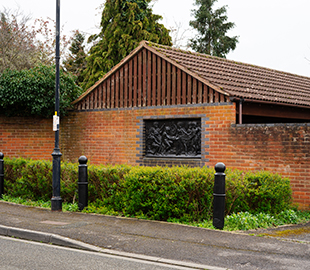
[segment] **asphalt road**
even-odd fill
[[[147,270],[173,270],[177,269],[182,270],[190,269],[189,268],[177,266],[167,265],[160,263],[146,261],[94,252],[85,251],[63,247],[28,241],[5,237],[0,236],[0,269],[11,270],[15,270],[20,269],[24,270],[51,269],[79,269],[96,270],[100,269],[119,270],[128,270],[132,269]]]

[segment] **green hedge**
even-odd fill
[[[100,166],[90,165],[88,169],[89,195],[89,205],[93,208],[104,209],[103,213],[115,213],[127,216],[132,216],[157,220],[167,220],[198,221],[210,218],[212,214],[214,170],[206,167],[202,168],[172,167],[133,167],[124,165],[114,166]],[[276,214],[291,207],[292,197],[289,179],[281,177],[266,171],[258,172],[245,172],[227,169],[226,174],[226,214],[241,212],[257,213],[261,212]],[[5,192],[11,196],[34,200],[50,200],[52,196],[52,161],[42,161],[26,160],[21,158],[15,159],[5,158]],[[62,162],[61,173],[61,197],[66,202],[76,201],[77,193],[78,164]]]
[[[0,76],[0,109],[6,116],[34,116],[32,115],[39,116],[46,118],[50,118],[54,114],[55,102],[55,67],[42,65],[29,69],[25,69],[20,71],[6,69]],[[83,92],[83,90],[75,84],[75,79],[72,75],[63,73],[63,70],[60,70],[60,115],[65,115],[68,109],[72,108],[71,102],[78,98]]]

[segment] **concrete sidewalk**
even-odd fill
[[[310,269],[310,224],[286,227],[269,230],[261,230],[244,233],[235,233],[211,230],[163,222],[141,220],[137,219],[78,213],[64,212],[52,212],[47,209],[28,207],[4,202],[0,202],[0,235],[10,236],[71,247],[80,248],[122,256],[173,264],[195,269]]]

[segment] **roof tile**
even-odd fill
[[[279,103],[284,103],[301,106],[310,106],[310,78],[266,68],[225,59],[203,54],[186,51],[166,46],[145,42],[145,46],[150,46],[156,50],[161,54],[201,77],[216,86],[221,88],[231,96],[240,98],[258,100]]]

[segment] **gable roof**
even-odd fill
[[[277,104],[285,104],[295,106],[310,107],[310,78],[270,69],[257,66],[229,60],[204,54],[196,53],[182,50],[145,41],[142,41],[138,47],[134,50],[100,80],[75,101],[74,104],[82,99],[94,89],[103,81],[123,65],[136,54],[143,49],[151,51],[195,78],[220,93],[233,98],[237,98],[259,102],[269,102]]]
[[[160,53],[190,70],[211,83],[217,86],[232,97],[261,101],[267,101],[277,103],[284,103],[305,106],[310,106],[310,78],[270,69],[257,66],[229,60],[208,55],[190,52],[177,49],[171,47],[154,44],[146,42],[147,46],[151,46]]]

